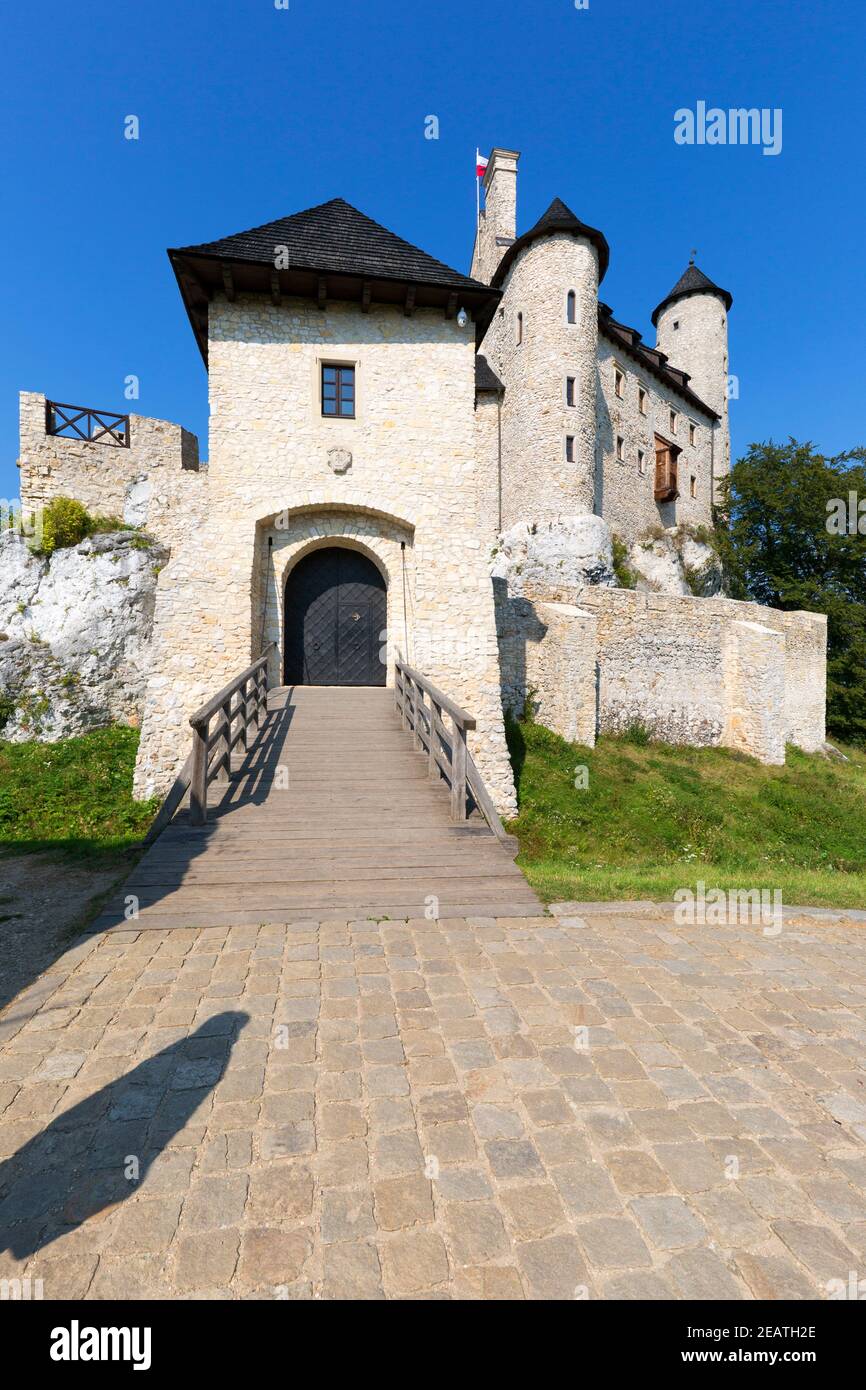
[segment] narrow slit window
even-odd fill
[[[517,346],[523,344],[523,316],[522,312],[518,312],[516,316],[516,320],[515,337]]]
[[[624,373],[619,368],[615,368],[614,374],[615,394],[618,398],[622,399],[624,395]]]
[[[690,495],[693,499],[697,497],[697,480],[695,476],[690,476]]]
[[[689,423],[689,442],[690,446],[695,446],[697,441],[697,434],[696,427],[693,423]]]
[[[624,461],[624,438],[621,436],[616,436],[616,458],[620,461]]]
[[[568,434],[565,439],[565,457],[567,462],[572,463],[574,462],[574,436]]]
[[[322,364],[321,391],[322,415],[327,417],[342,418],[355,418],[355,367],[332,364]]]
[[[638,398],[639,410],[642,415],[647,415],[647,391],[641,387],[638,390]]]
[[[567,322],[570,324],[576,324],[576,295],[574,291],[569,291],[567,295]]]
[[[572,376],[566,377],[566,405],[569,407],[575,407],[575,401],[576,379]]]
[[[645,475],[646,471],[646,455],[644,450],[638,449],[637,454],[638,470],[641,475]]]
[[[670,409],[670,429],[672,434],[676,434],[678,426],[678,417],[676,411]]]

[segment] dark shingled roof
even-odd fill
[[[598,331],[618,348],[628,350],[646,370],[672,389],[696,409],[713,419],[720,419],[719,415],[693,392],[689,386],[690,374],[671,366],[665,354],[644,344],[640,332],[615,320],[609,307],[599,301],[598,314]]]
[[[534,226],[515,240],[501,261],[491,282],[496,287],[501,286],[505,276],[516,258],[525,247],[541,237],[559,232],[569,232],[589,240],[596,248],[599,264],[599,283],[603,279],[609,264],[609,247],[606,239],[601,232],[581,222],[559,198],[555,198],[546,211]]]
[[[686,270],[673,288],[652,313],[651,320],[654,326],[664,308],[670,304],[694,294],[703,293],[717,294],[723,301],[729,311],[733,302],[732,294],[713,283],[695,264],[691,262]]]
[[[492,369],[484,355],[478,354],[475,359],[475,381],[476,391],[504,393],[504,385]]]
[[[377,223],[341,198],[335,198],[325,203],[224,238],[194,246],[179,248],[176,254],[215,257],[225,261],[274,265],[275,246],[286,246],[290,266],[326,273],[353,275],[460,288],[481,288],[480,283],[447,266]]]
[[[500,294],[445,264],[388,230],[339,197],[325,203],[242,232],[205,243],[168,250],[203,357],[207,350],[207,305],[214,292],[270,294],[277,304],[281,295],[400,304],[405,304],[407,313],[422,307],[444,307],[450,317],[464,306],[478,322],[490,316]],[[274,265],[279,249],[288,266],[278,269]]]

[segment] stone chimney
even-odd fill
[[[481,213],[472,261],[471,276],[485,283],[490,282],[503,256],[516,237],[517,168],[520,152],[497,147],[492,150],[483,182],[484,206]]]

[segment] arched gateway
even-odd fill
[[[386,681],[386,666],[383,660],[386,642],[386,584],[377,566],[359,551],[341,547],[328,547],[311,552],[297,563],[286,578],[284,609],[284,679],[287,684],[358,686],[383,686]]]

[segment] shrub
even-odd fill
[[[613,571],[619,587],[633,590],[636,586],[636,575],[627,563],[628,547],[620,537],[612,535]]]
[[[48,503],[42,514],[42,538],[33,548],[35,553],[48,557],[56,550],[75,546],[88,536],[100,532],[129,529],[119,518],[107,516],[92,516],[79,500],[63,496],[57,496]]]

